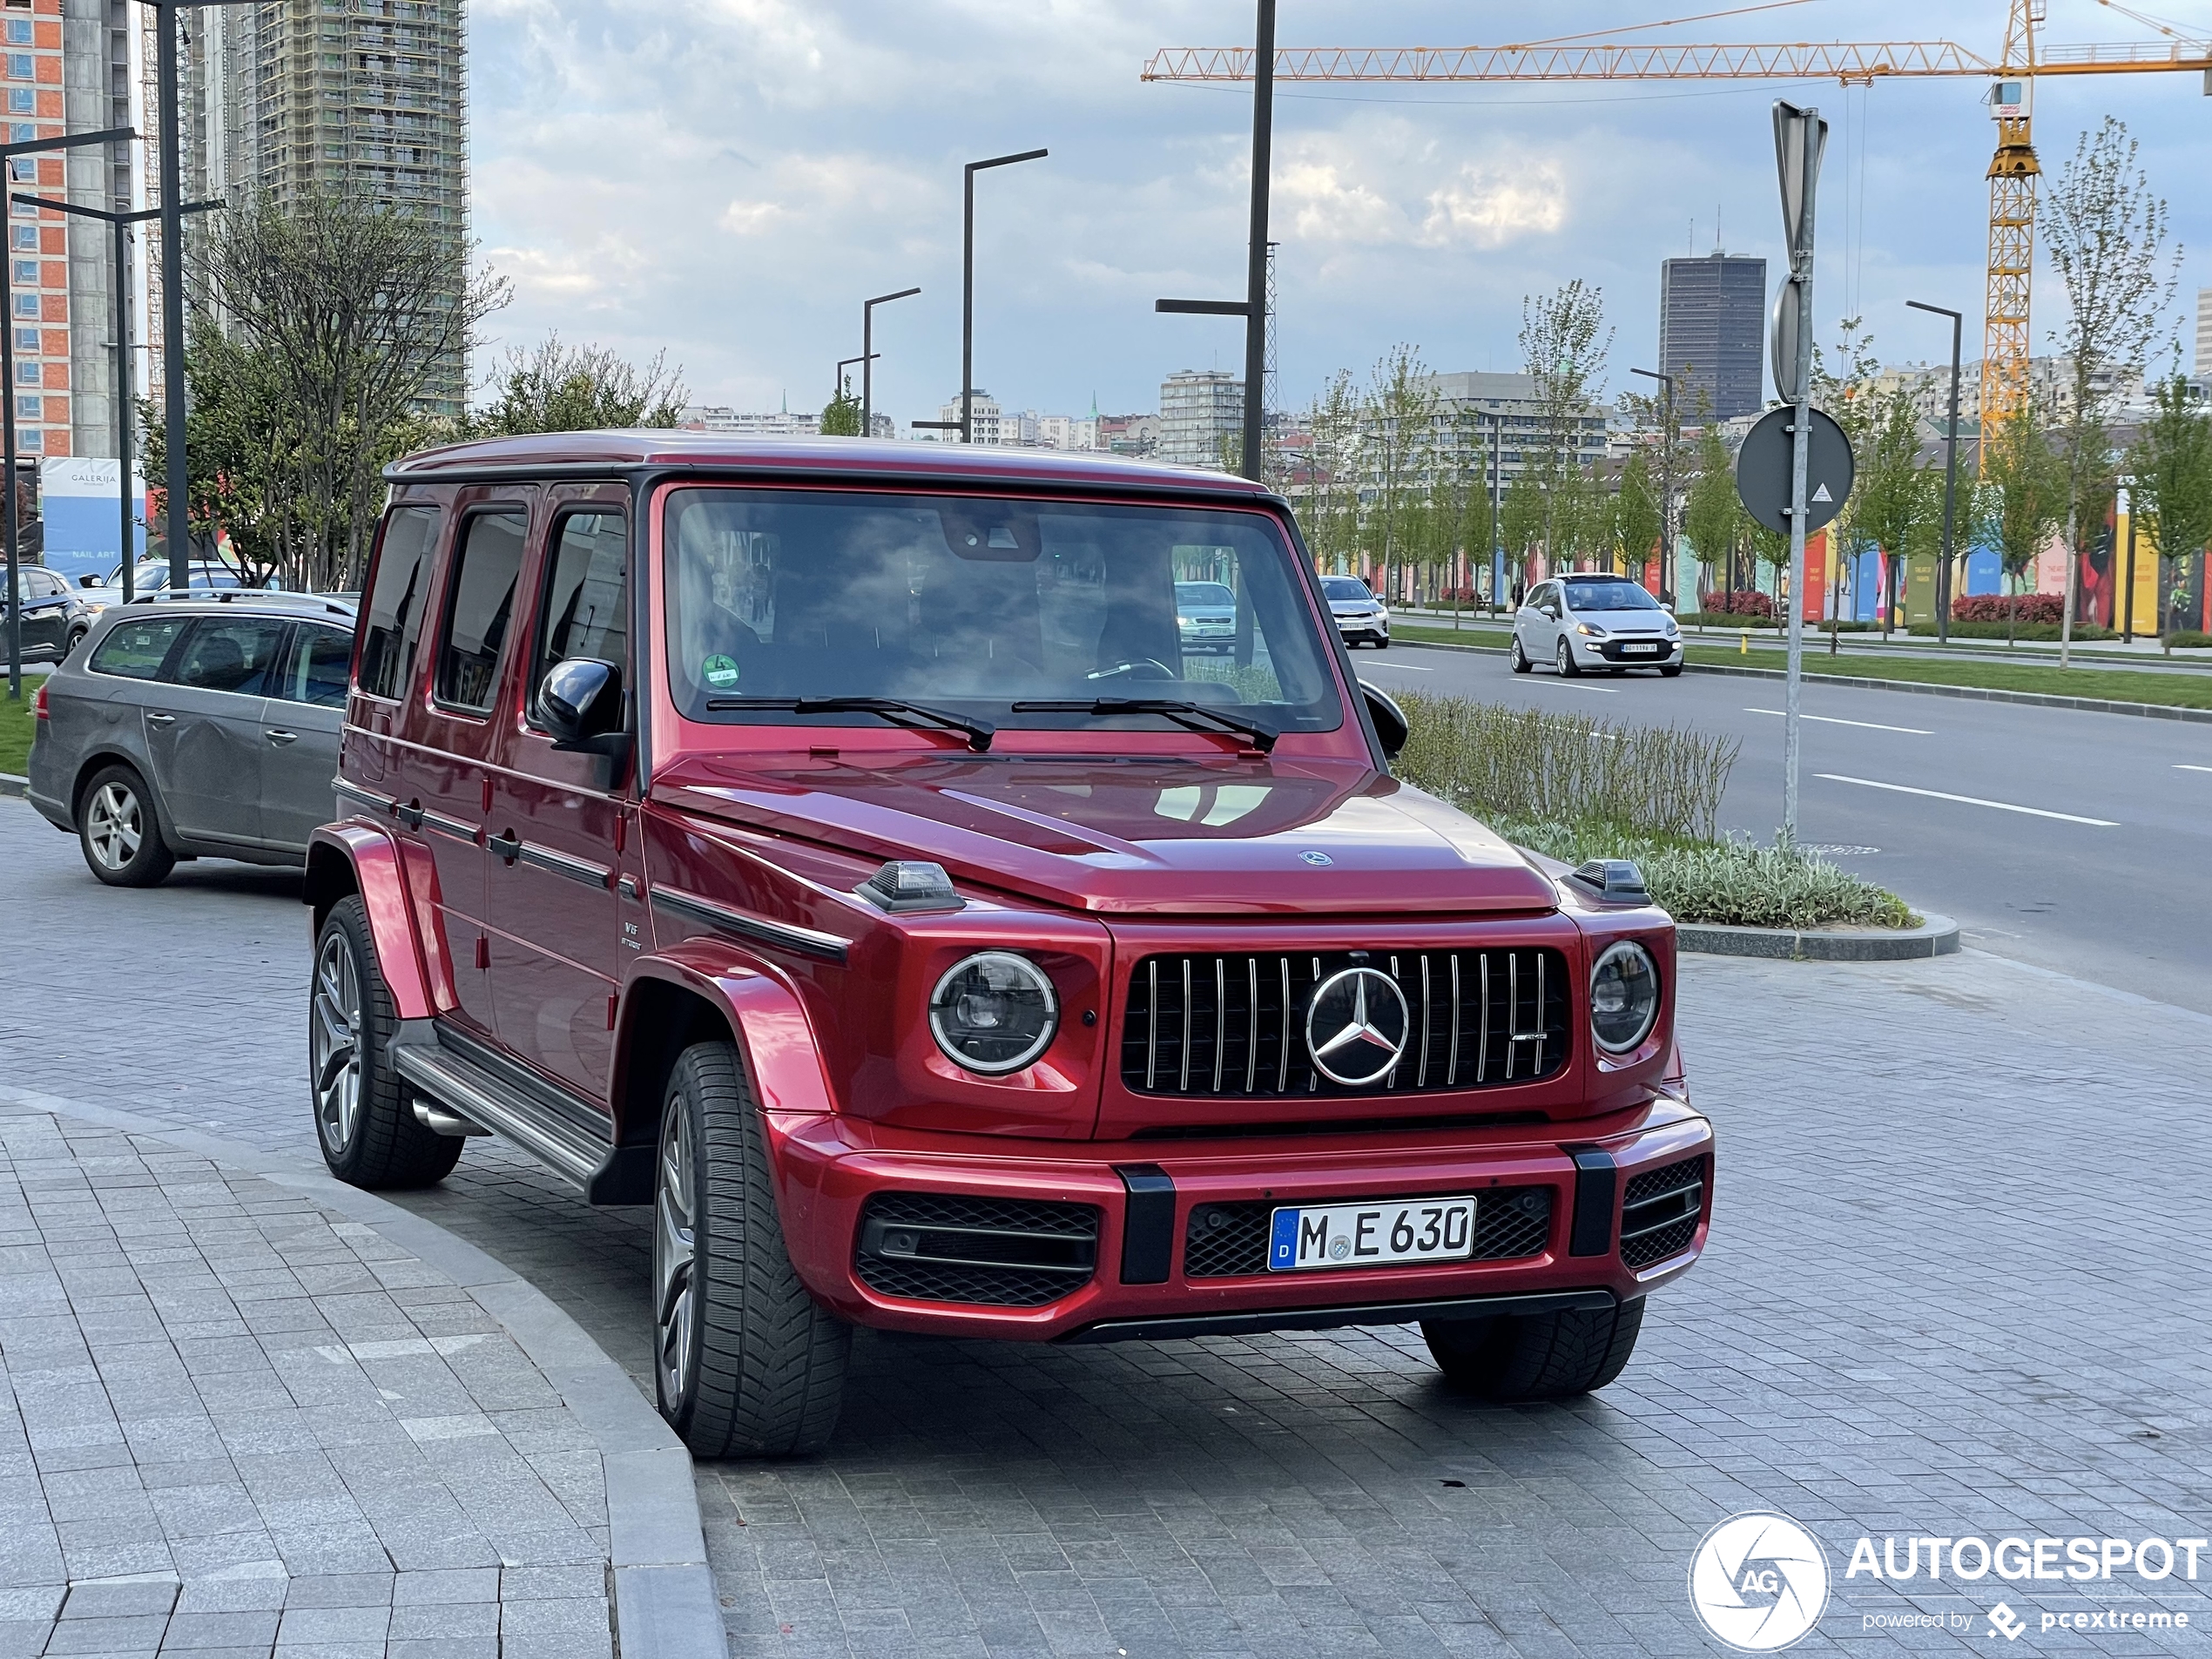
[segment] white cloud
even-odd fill
[[[1534,161],[1521,156],[1509,161],[1464,163],[1454,180],[1428,195],[1429,212],[1422,225],[1422,240],[1433,245],[1464,239],[1481,247],[1496,248],[1527,236],[1555,233],[1567,221],[1566,190],[1561,167],[1554,160]]]

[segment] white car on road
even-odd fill
[[[1617,675],[1636,667],[1656,667],[1664,678],[1681,674],[1683,657],[1679,629],[1673,615],[1640,585],[1624,577],[1608,574],[1576,574],[1541,582],[1527,593],[1515,617],[1511,653],[1512,671],[1526,674],[1538,663],[1548,663],[1564,677],[1605,669]]]
[[[1359,577],[1328,575],[1321,577],[1322,588],[1338,628],[1347,647],[1356,647],[1364,641],[1379,649],[1387,649],[1390,642],[1389,616],[1386,608]]]

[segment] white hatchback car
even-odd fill
[[[1337,626],[1348,648],[1355,648],[1364,641],[1378,649],[1387,650],[1390,643],[1390,622],[1387,609],[1359,577],[1325,575],[1320,581]]]
[[[1570,575],[1541,583],[1527,593],[1514,619],[1511,658],[1512,671],[1526,674],[1538,663],[1549,663],[1564,677],[1604,669],[1618,675],[1635,667],[1656,667],[1663,678],[1680,675],[1684,655],[1678,626],[1672,614],[1641,586],[1623,577],[1608,574]]]

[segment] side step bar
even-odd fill
[[[514,1143],[573,1185],[595,1204],[644,1204],[651,1201],[654,1149],[616,1146],[610,1140],[611,1125],[604,1112],[483,1051],[475,1042],[432,1020],[403,1022],[389,1049],[393,1067],[419,1095],[412,1108],[419,1122],[442,1134],[495,1133]]]

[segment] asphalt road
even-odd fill
[[[1799,838],[1923,908],[1958,917],[1970,945],[2202,1012],[2212,1012],[2212,725],[1808,683],[1804,691]],[[1512,705],[1576,710],[1623,724],[1683,724],[1740,738],[1743,746],[1723,802],[1723,827],[1768,839],[1782,819],[1783,682],[1689,672],[1670,682],[1648,673],[1561,680],[1546,670],[1515,677],[1502,656],[1399,644],[1354,657],[1359,674],[1386,689],[1462,695]]]

